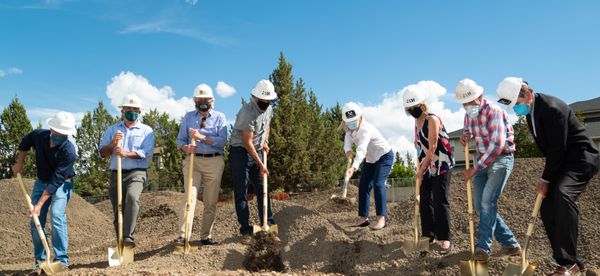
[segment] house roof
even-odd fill
[[[585,111],[600,110],[600,97],[599,97],[592,99],[583,101],[579,101],[571,104],[569,105],[573,110],[578,111]]]
[[[590,138],[599,138],[600,136],[600,122],[589,122],[585,124],[586,131]]]
[[[458,138],[459,136],[463,134],[463,128],[460,128],[460,129],[453,131],[449,133],[448,134],[448,135],[450,139],[454,138]]]

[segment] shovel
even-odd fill
[[[414,239],[410,240],[404,240],[403,245],[403,250],[405,255],[411,252],[416,251],[424,252],[429,251],[429,244],[430,238],[426,237],[419,238],[419,233],[418,229],[419,217],[420,214],[419,209],[419,202],[420,198],[419,198],[421,182],[417,176],[415,187],[416,187],[415,192],[415,207],[413,223]],[[419,167],[419,163],[417,158],[417,168]]]
[[[346,199],[347,193],[347,189],[349,184],[349,180],[351,176],[352,175],[348,175],[347,171],[351,168],[352,164],[352,159],[348,158],[347,161],[347,166],[345,171],[346,173],[344,178],[344,182],[343,191],[341,198],[344,199]],[[334,195],[331,196],[331,199],[337,198],[338,196],[334,194]]]
[[[108,248],[108,258],[109,266],[120,266],[118,265],[133,263],[134,259],[134,255],[133,248],[124,246],[123,241],[123,225],[122,202],[122,175],[121,156],[117,154],[116,158],[117,164],[117,198],[118,220],[118,234],[116,248]],[[122,141],[120,139],[117,144],[121,146]]]
[[[190,154],[189,162],[188,179],[185,191],[186,202],[184,218],[184,246],[176,245],[174,250],[177,252],[187,253],[194,252],[198,250],[198,246],[193,246],[190,244],[191,232],[190,226],[191,208],[191,193],[193,178],[194,160],[195,156],[194,152]],[[195,139],[191,139],[191,145],[195,147]]]
[[[46,259],[43,263],[40,259],[38,262],[44,272],[49,275],[59,273],[65,270],[65,269],[60,262],[50,262],[51,255],[46,237],[42,229],[39,219],[37,215],[33,215],[32,217],[39,237],[42,242],[46,255]],[[20,174],[18,172],[17,177],[23,193],[25,197],[30,211],[34,209],[34,207],[32,204],[31,199],[26,190]]]
[[[533,276],[537,266],[534,264],[530,264],[527,260],[528,247],[530,240],[539,211],[542,201],[544,197],[541,193],[537,193],[536,199],[533,210],[531,216],[531,220],[528,225],[528,228],[526,234],[525,244],[521,254],[521,264],[514,264],[516,263],[509,264],[503,274],[503,276]]]
[[[471,258],[471,259],[467,261],[460,261],[459,264],[462,276],[488,276],[488,263],[484,261],[477,261]],[[468,207],[469,221],[470,243],[471,256],[473,256],[475,250],[474,233],[473,208],[471,181],[469,178],[466,182],[467,188]],[[465,146],[465,164],[467,171],[470,167],[469,146],[468,142]]]
[[[275,224],[269,226],[267,222],[268,212],[268,187],[267,174],[264,174],[263,177],[263,215],[262,213],[263,219],[263,226],[253,225],[253,233],[255,234],[261,231],[272,232],[278,235],[278,226]],[[263,151],[264,160],[265,168],[267,165],[267,155],[266,151]]]

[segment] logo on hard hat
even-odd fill
[[[270,94],[270,91],[262,91],[261,94],[267,96],[271,95]]]
[[[413,98],[409,98],[411,99],[408,99],[407,98],[406,103],[414,103],[416,100]]]
[[[350,110],[345,113],[346,117],[346,118],[350,119],[356,117],[356,114],[354,110]]]
[[[134,103],[134,100],[132,99],[130,99],[129,103],[132,104]]]
[[[471,95],[472,94],[471,91],[467,91],[467,92],[463,94],[463,97],[466,97]]]
[[[203,90],[201,90],[200,89],[199,94],[202,94],[200,95],[207,93]]]

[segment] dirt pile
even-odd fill
[[[260,231],[254,235],[252,242],[248,247],[245,254],[245,259],[243,263],[244,266],[247,270],[255,272],[260,271],[275,271],[282,272],[286,269],[281,258],[281,241],[277,235],[271,232]]]
[[[10,264],[23,263],[28,263],[27,267],[33,266],[33,246],[31,239],[27,206],[22,192],[16,179],[9,179],[0,181],[0,227],[0,235],[2,242],[0,248],[0,267]],[[106,243],[112,231],[107,227],[109,222],[107,217],[93,206],[74,193],[73,193],[67,206],[67,216],[69,235],[69,248],[71,255],[84,254]],[[24,179],[26,190],[31,191],[34,181]],[[50,237],[50,213],[47,220],[48,239]]]
[[[459,261],[468,259],[469,255],[466,190],[459,171],[454,171],[449,200],[452,210],[452,229],[453,251],[445,256],[439,256],[434,245],[429,254],[421,258],[418,253],[406,255],[401,251],[404,238],[412,238],[412,221],[414,204],[410,199],[388,205],[388,224],[383,230],[373,231],[368,228],[355,228],[350,226],[357,215],[357,205],[338,204],[330,198],[332,194],[341,194],[341,189],[292,196],[286,201],[273,201],[274,218],[278,226],[282,260],[290,274],[311,275],[327,273],[340,273],[346,275],[457,275]],[[247,246],[241,245],[235,208],[231,202],[219,203],[213,237],[220,244],[212,246],[200,246],[199,252],[191,254],[174,254],[172,241],[178,234],[178,216],[183,194],[168,192],[142,194],[140,215],[136,234],[135,263],[124,267],[107,268],[106,249],[115,240],[112,228],[112,210],[108,201],[97,203],[95,207],[83,202],[81,206],[76,204],[79,200],[75,195],[70,204],[70,231],[79,233],[71,236],[71,274],[113,275],[118,274],[196,274],[203,272],[212,275],[221,275],[217,271],[230,275],[255,275],[242,269]],[[31,267],[31,243],[25,216],[25,209],[16,186],[9,188],[9,181],[3,181],[0,187],[0,195],[5,204],[0,206],[0,224],[3,244],[10,244],[10,248],[0,247],[0,274],[20,273]],[[518,159],[508,184],[499,202],[499,211],[519,240],[523,241],[535,194],[534,184],[543,169],[543,159]],[[600,182],[597,175],[590,183],[587,190],[578,200],[580,208],[580,230],[579,253],[590,269],[600,267],[600,238],[597,227],[600,216]],[[530,260],[539,264],[538,275],[551,268],[551,250],[539,219],[531,243]],[[504,258],[492,257],[490,261],[490,275],[499,275],[509,262],[517,262],[519,258]],[[196,209],[192,242],[197,244],[203,205],[199,200]],[[256,200],[250,202],[251,223],[258,223]],[[351,186],[347,195],[351,198],[356,198],[357,188]],[[18,247],[30,249],[20,251],[18,256],[9,255]],[[77,217],[94,217],[85,225]],[[20,213],[10,207],[17,204],[23,207]],[[375,208],[371,205],[371,216],[375,217]],[[500,249],[495,242],[492,253]],[[278,275],[273,272],[264,275]],[[22,232],[22,236],[13,236]]]

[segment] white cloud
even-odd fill
[[[397,150],[404,156],[407,151],[414,157],[416,153],[413,142],[414,140],[414,119],[405,113],[402,98],[404,91],[410,87],[422,93],[426,94],[426,102],[430,112],[439,116],[442,120],[448,132],[454,131],[463,127],[463,121],[465,112],[463,108],[454,111],[447,108],[441,98],[447,93],[447,89],[443,87],[434,81],[421,81],[418,83],[407,86],[392,94],[385,94],[382,102],[372,106],[368,106],[362,105],[364,117],[369,122],[375,126],[390,143],[396,152]]]
[[[220,97],[225,98],[229,97],[235,94],[236,93],[236,89],[233,87],[222,81],[218,81],[216,88],[217,92],[217,93]]]
[[[47,123],[47,119],[55,115],[57,112],[62,111],[70,112],[75,118],[76,126],[80,126],[83,118],[85,114],[84,112],[72,112],[67,110],[63,110],[48,108],[29,108],[25,110],[32,125],[32,127],[36,128],[40,122],[43,128],[47,129],[48,127]]]
[[[185,0],[185,2],[191,5],[192,5],[192,6],[197,4],[198,0]]]
[[[177,99],[173,98],[175,94],[170,86],[165,86],[159,89],[151,84],[148,80],[142,76],[129,72],[122,72],[117,76],[113,77],[111,81],[106,88],[106,92],[107,96],[110,100],[110,104],[118,111],[124,97],[129,94],[135,94],[141,98],[144,113],[152,109],[156,109],[160,112],[166,112],[169,117],[178,121],[184,116],[186,112],[194,108],[193,98],[184,97]]]
[[[9,67],[11,68],[4,69],[0,69],[0,78],[10,75],[19,75],[23,73],[24,72],[20,69],[15,67]]]

